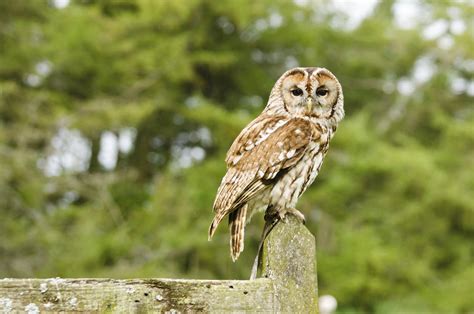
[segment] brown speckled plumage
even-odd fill
[[[244,128],[232,145],[227,154],[226,161],[228,170],[221,182],[214,204],[215,217],[209,229],[209,238],[211,238],[221,220],[229,214],[231,257],[235,261],[244,248],[244,234],[245,224],[257,210],[266,210],[268,215],[276,215],[282,219],[289,212],[304,220],[303,215],[295,209],[296,203],[300,196],[314,180],[319,172],[330,141],[337,127],[338,123],[344,116],[342,87],[333,74],[324,68],[295,68],[284,73],[278,80],[273,88],[267,105],[261,115]]]

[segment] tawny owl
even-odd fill
[[[244,249],[244,227],[256,211],[265,210],[267,215],[273,215],[282,220],[288,212],[304,222],[304,215],[294,208],[297,201],[302,194],[315,179],[320,169],[330,141],[339,123],[344,118],[343,97],[341,85],[333,74],[325,68],[307,68],[294,68],[284,73],[276,82],[270,94],[269,101],[261,114],[242,130],[231,146],[226,156],[227,171],[220,184],[214,204],[215,216],[209,229],[209,240],[213,235],[217,226],[225,216],[229,214],[230,241],[231,255],[234,262]]]

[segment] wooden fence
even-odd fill
[[[315,247],[315,240],[312,234],[291,216],[286,223],[278,223],[264,242],[261,265],[258,278],[254,280],[194,280],[172,279],[64,279],[60,278],[42,279],[0,279],[0,313],[90,312],[129,313],[192,313],[196,312],[231,313],[317,313],[317,289]]]

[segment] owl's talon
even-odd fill
[[[304,224],[306,223],[305,216],[298,210],[294,208],[292,208],[287,210],[287,213],[289,213],[296,217],[302,224]]]
[[[280,220],[284,222],[285,223],[289,222],[288,221],[288,220],[286,216],[286,212],[279,212],[278,215]]]

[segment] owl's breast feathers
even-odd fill
[[[300,161],[312,142],[328,141],[328,136],[323,131],[320,125],[303,118],[289,118],[285,116],[264,116],[259,117],[250,123],[240,134],[236,139],[229,150],[226,160],[228,170],[221,183],[214,204],[214,209],[217,223],[226,215],[242,206],[267,187],[276,183],[282,175],[287,172]]]

